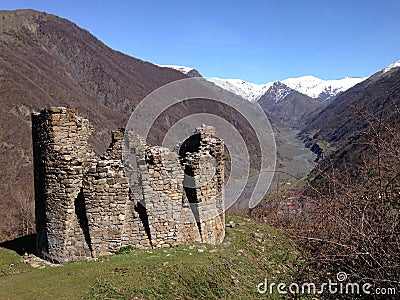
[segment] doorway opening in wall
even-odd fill
[[[179,153],[181,164],[184,165],[184,176],[183,185],[186,197],[196,221],[197,226],[201,236],[201,228],[198,204],[199,203],[197,195],[196,185],[193,168],[191,165],[187,164],[187,154],[192,153],[198,152],[200,147],[201,141],[201,134],[194,134],[184,141],[179,149]]]
[[[75,200],[74,204],[75,208],[75,212],[78,222],[79,225],[83,233],[85,240],[86,243],[90,251],[91,256],[93,257],[92,250],[91,240],[89,230],[88,220],[87,216],[85,200],[83,190],[81,189],[78,195]]]

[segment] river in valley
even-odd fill
[[[274,177],[269,189],[271,191],[281,188],[290,187],[294,185],[301,185],[305,178],[316,165],[315,160],[318,156],[306,148],[301,140],[296,137],[298,132],[295,130],[287,130],[276,136],[277,156],[276,167]],[[249,178],[248,183],[237,202],[232,207],[236,213],[248,211],[249,206],[248,199],[250,199],[253,190],[252,186],[256,185],[257,179],[257,175]],[[228,197],[234,195],[226,195],[226,201],[229,202]],[[225,203],[229,206],[233,203]]]

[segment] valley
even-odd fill
[[[302,141],[297,137],[299,130],[291,130],[278,138],[282,140],[278,145],[277,150],[282,158],[282,168],[278,168],[277,170],[289,174],[297,179],[301,179],[308,175],[311,170],[316,166],[315,159],[318,157],[308,148],[306,148]]]

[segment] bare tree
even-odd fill
[[[292,236],[311,254],[307,258],[310,269],[321,278],[328,279],[340,271],[344,271],[355,281],[371,283],[378,287],[400,287],[400,117],[399,108],[394,104],[388,114],[372,115],[356,107],[353,107],[368,124],[368,129],[358,133],[342,150],[324,161],[314,171],[301,197],[301,207],[296,210],[282,209],[282,205],[288,198],[288,192],[273,195],[266,203],[252,211],[252,216],[257,219],[269,222],[276,226],[292,229],[296,234]]]

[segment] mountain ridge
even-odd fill
[[[324,102],[333,99],[343,92],[366,79],[364,78],[352,77],[347,77],[340,79],[327,80],[323,80],[313,76],[309,75],[296,78],[289,78],[281,81],[285,84],[295,90],[321,102]]]
[[[315,141],[319,140],[334,145],[340,145],[349,135],[361,131],[367,127],[367,121],[360,117],[360,114],[368,114],[369,116],[377,118],[381,114],[390,114],[392,109],[400,106],[400,86],[399,82],[400,74],[400,62],[391,65],[375,73],[359,84],[351,88],[340,95],[323,110],[309,119],[306,125],[299,134],[305,138],[306,136]]]
[[[272,113],[277,116],[279,120],[291,128],[299,129],[306,120],[310,113],[323,106],[322,104],[316,100],[293,89],[281,82],[276,82],[256,101],[264,110]]]
[[[159,87],[176,80],[188,78],[179,71],[159,67],[155,65],[126,55],[110,48],[88,32],[69,21],[50,14],[29,10],[17,11],[0,11],[0,90],[0,123],[2,130],[0,134],[0,168],[2,172],[0,208],[0,240],[5,235],[26,232],[34,227],[32,223],[24,223],[22,228],[21,220],[32,221],[33,203],[34,194],[33,189],[31,126],[31,113],[52,106],[65,106],[74,108],[95,126],[91,141],[97,153],[102,153],[111,140],[110,131],[125,126],[134,107],[148,94]]]
[[[198,70],[192,67],[181,66],[173,65],[167,65],[155,64],[158,66],[163,68],[167,68],[176,70],[183,73],[184,74],[189,77],[193,78],[198,77],[202,77],[202,76]]]
[[[341,93],[345,91],[366,79],[361,77],[347,77],[339,79],[327,80],[323,80],[312,75],[300,76],[302,77],[290,78],[269,82],[262,84],[251,83],[242,79],[224,79],[216,77],[207,78],[207,80],[249,101],[258,101],[261,97],[274,83],[278,82],[282,83],[296,91],[319,101],[322,102],[328,101],[333,99]],[[195,69],[190,67],[170,65],[158,65],[167,68],[175,69],[185,74],[194,71],[199,72]]]
[[[332,100],[341,93],[366,79],[365,78],[349,77],[332,80],[323,80],[313,76],[309,75],[305,76],[270,82],[263,84],[254,84],[241,79],[231,79],[209,78],[208,80],[245,98],[250,101],[256,101],[276,82],[280,82],[298,92],[308,96],[321,102]]]

